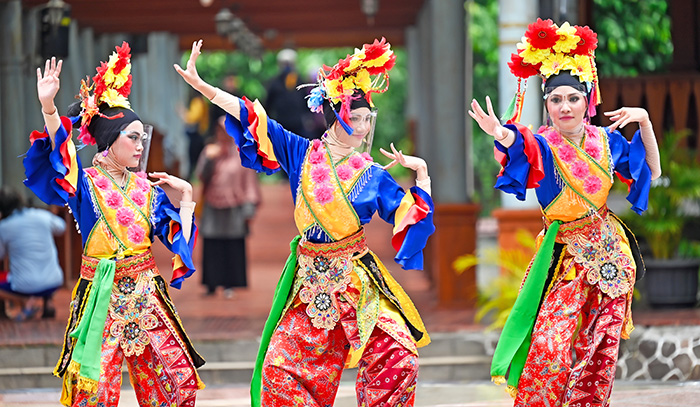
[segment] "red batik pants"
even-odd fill
[[[341,303],[341,319],[332,330],[318,329],[313,326],[302,305],[289,309],[272,336],[262,369],[262,390],[261,405],[267,407],[288,407],[292,406],[321,407],[333,406],[343,368],[350,349],[350,342],[358,338],[355,310],[348,303]],[[412,353],[381,329],[375,327],[359,363],[356,385],[358,406],[413,406],[418,366],[417,354]]]
[[[565,280],[558,282],[543,302],[533,330],[532,343],[523,372],[519,381],[515,406],[537,407],[542,406],[589,407],[608,406],[614,379],[622,326],[626,314],[627,300],[625,294],[614,299],[603,294],[597,286],[588,284],[585,280],[585,273],[579,273],[574,280]]]
[[[131,384],[135,391],[139,406],[195,407],[196,392],[199,388],[199,383],[194,366],[187,352],[185,344],[177,330],[166,313],[160,309],[156,313],[158,323],[156,327],[149,331],[150,342],[140,355],[125,356],[119,342],[110,336],[111,317],[107,317],[106,327],[103,334],[103,341],[101,353],[101,372],[96,394],[82,390],[74,392],[72,405],[78,407],[94,406],[107,407],[117,407],[119,403],[123,362],[126,358]]]

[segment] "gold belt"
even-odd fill
[[[125,258],[121,259],[115,259],[116,266],[115,275],[115,279],[125,276],[133,276],[140,273],[144,270],[156,268],[156,263],[153,257],[150,249],[143,253]],[[82,260],[80,272],[82,279],[93,280],[95,273],[98,264],[101,259],[84,255],[82,255]]]

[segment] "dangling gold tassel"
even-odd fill
[[[505,376],[492,376],[491,379],[492,382],[497,385],[502,385],[506,383],[506,381]]]
[[[518,393],[518,391],[516,387],[510,385],[506,387],[506,392],[514,399],[515,399]]]

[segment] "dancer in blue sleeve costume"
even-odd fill
[[[139,165],[148,136],[140,119],[130,108],[128,100],[131,85],[129,45],[124,43],[98,68],[92,84],[82,81],[80,100],[69,108],[69,117],[59,117],[54,101],[59,85],[62,61],[47,60],[44,72],[37,70],[37,88],[46,124],[45,131],[31,133],[31,146],[24,161],[27,179],[25,183],[44,203],[69,206],[82,235],[83,253],[79,280],[73,292],[68,325],[61,354],[53,374],[63,378],[62,404],[69,406],[118,406],[122,376],[122,363],[126,359],[131,381],[140,405],[195,406],[196,391],[204,387],[195,369],[205,362],[194,349],[183,328],[151,252],[151,246],[156,236],[174,253],[172,287],[180,288],[183,280],[194,272],[192,255],[196,234],[193,218],[192,186],[184,180],[162,173],[150,173],[157,181],[151,183],[144,173],[134,173],[128,170]],[[83,169],[71,137],[71,130],[74,125],[79,128],[82,143],[98,145],[92,167]],[[173,207],[160,185],[167,184],[181,195],[180,209]]]
[[[589,125],[588,119],[595,115],[595,106],[600,102],[595,65],[596,34],[587,27],[570,26],[567,22],[559,27],[550,20],[539,20],[529,26],[509,65],[519,82],[512,115],[507,112],[508,123],[502,127],[487,97],[487,112],[474,100],[469,113],[486,133],[494,137],[496,156],[503,166],[495,187],[524,199],[527,188],[534,188],[543,213],[544,229],[537,241],[537,252],[526,273],[521,290],[504,328],[494,354],[491,375],[496,383],[504,383],[508,371],[508,389],[515,399],[514,406],[608,406],[614,378],[620,339],[627,339],[632,329],[631,308],[634,283],[645,271],[634,236],[605,205],[615,175],[629,184],[628,200],[638,215],[646,209],[651,180],[660,176],[659,154],[652,125],[645,109],[624,107],[606,114],[614,123],[606,128]],[[518,123],[523,97],[520,81],[536,74],[544,78],[544,93],[548,122],[534,134]],[[629,143],[616,129],[637,122],[640,128]]]
[[[237,142],[244,165],[269,174],[282,169],[288,174],[295,203],[294,218],[300,234],[291,244],[292,251],[277,287],[271,312],[265,327],[251,387],[252,405],[257,406],[332,406],[344,366],[358,366],[356,389],[359,406],[413,406],[418,366],[417,348],[428,343],[429,339],[419,315],[408,297],[381,262],[367,247],[362,226],[370,221],[374,213],[394,225],[393,246],[397,249],[396,262],[406,269],[423,269],[422,250],[434,228],[432,220],[433,207],[426,164],[422,159],[405,155],[398,151],[382,152],[394,161],[417,172],[417,186],[405,192],[382,167],[374,163],[369,154],[355,150],[371,142],[375,114],[371,109],[371,93],[386,90],[389,69],[394,65],[395,58],[389,44],[383,39],[366,45],[331,68],[325,67],[319,73],[318,86],[311,91],[309,105],[312,111],[324,114],[329,129],[321,140],[310,141],[288,131],[267,117],[260,103],[237,98],[207,84],[198,77],[195,64],[201,48],[201,41],[194,44],[186,70],[175,68],[190,85],[228,112],[227,130]]]

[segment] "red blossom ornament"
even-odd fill
[[[537,49],[548,49],[555,45],[559,37],[556,32],[556,29],[551,19],[543,20],[539,17],[536,22],[529,25],[525,33],[525,37],[527,38],[531,46]]]
[[[119,94],[125,97],[129,97],[132,85],[132,74],[128,75],[128,80],[117,90]]]
[[[580,37],[579,41],[576,48],[572,52],[573,54],[582,55],[587,55],[593,51],[597,48],[597,34],[593,31],[587,26],[579,27],[581,26],[575,26],[576,30],[576,35]]]
[[[511,60],[508,65],[512,73],[517,77],[526,79],[530,77],[538,74],[542,63],[535,65],[525,63],[523,58],[519,54],[513,53],[511,56]]]
[[[118,75],[129,62],[131,57],[129,43],[123,42],[121,47],[119,46],[116,47],[118,58],[113,69],[114,75]]]

